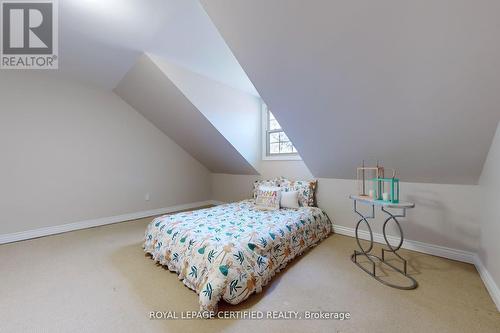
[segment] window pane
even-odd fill
[[[280,153],[293,153],[293,144],[292,146],[291,142],[283,142],[281,143],[280,144]]]
[[[277,154],[281,151],[279,151],[280,145],[279,143],[272,143],[270,144],[270,148],[269,150],[270,154]]]
[[[279,132],[279,141],[290,141],[288,137],[286,136],[285,132]]]
[[[269,125],[269,129],[272,130],[281,129],[281,126],[279,124],[276,120],[270,120]]]
[[[269,111],[269,130],[272,130],[281,129],[281,127],[280,125],[275,118],[273,114]]]
[[[269,136],[269,142],[271,143],[275,143],[279,142],[280,133],[278,132],[274,133],[270,133]]]
[[[267,134],[268,152],[270,155],[289,154],[297,154],[297,151],[288,137],[285,132],[281,130],[281,127],[272,113],[268,110],[268,130],[277,132],[269,133]]]

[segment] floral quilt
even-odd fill
[[[302,207],[298,209],[282,209],[275,211],[262,211],[255,208],[254,199],[216,206],[211,208],[158,217],[149,224],[145,233],[144,250],[157,262],[176,272],[185,285],[196,291],[199,296],[200,310],[217,312],[217,304],[221,298],[231,304],[237,304],[245,300],[254,292],[261,292],[263,286],[291,260],[329,235],[332,230],[332,225],[325,213],[317,207]]]

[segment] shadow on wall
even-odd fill
[[[407,210],[407,217],[399,219],[406,239],[467,251],[475,252],[478,246],[479,232],[479,222],[475,203],[478,197],[478,186],[411,183],[402,183],[402,201],[410,201],[416,203],[416,208]],[[321,178],[318,183],[318,206],[326,211],[335,224],[354,229],[357,221],[357,216],[353,211],[353,202],[347,197],[352,193],[356,193],[356,180],[325,179]],[[377,208],[375,220],[370,222],[374,233],[382,234],[382,226],[385,219],[384,214]],[[398,237],[399,233],[396,227],[391,222],[388,226],[387,234]],[[370,207],[363,205],[357,208],[364,211]],[[367,228],[363,226],[363,231]]]
[[[480,232],[478,216],[476,216],[473,208],[469,211],[465,210],[451,209],[443,200],[442,196],[433,191],[417,191],[407,196],[407,200],[415,203],[416,208],[426,212],[423,216],[412,210],[408,210],[408,217],[405,226],[405,231],[409,238],[414,240],[423,239],[432,244],[450,244],[449,246],[460,249],[476,250]],[[424,222],[420,219],[424,217]]]

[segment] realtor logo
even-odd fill
[[[0,67],[3,69],[58,69],[58,27],[57,4],[56,0],[47,0],[13,1],[3,0],[1,3],[1,58]]]

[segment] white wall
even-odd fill
[[[477,214],[478,186],[416,183],[401,183],[401,200],[415,202],[416,208],[408,210],[406,218],[399,219],[402,225],[406,239],[467,251],[475,252],[478,246],[479,232],[479,218]],[[353,228],[357,217],[353,211],[352,203],[348,198],[348,194],[357,192],[356,182],[352,180],[326,179],[319,179],[318,190],[318,205],[326,211],[336,224]],[[377,212],[378,216],[375,225],[374,232],[381,233],[383,213]],[[393,228],[389,234],[398,235]]]
[[[210,197],[209,171],[184,151],[169,138],[113,93],[59,79],[52,73],[28,71],[2,72],[0,76],[0,98],[2,104],[0,114],[0,235],[19,231],[135,212],[206,200]],[[145,201],[145,193],[151,193],[151,201]]]
[[[294,179],[312,179],[313,177],[303,162],[304,161],[261,161],[258,168],[261,176],[234,175],[215,173],[211,174],[212,190],[212,196],[214,200],[229,202],[251,198],[253,187],[253,182],[258,179],[269,179],[280,176],[285,176]]]
[[[479,257],[498,287],[500,287],[500,215],[500,122],[497,130],[481,175],[479,185],[481,192],[480,213],[481,211],[481,227],[480,242]],[[500,309],[500,303],[497,304]]]
[[[453,185],[414,183],[401,183],[401,199],[415,202],[417,208],[409,210],[407,218],[401,219],[406,238],[412,240],[473,252],[477,251],[479,236],[479,218],[477,214],[477,206],[479,195],[479,187],[471,185]],[[349,194],[356,193],[356,181],[350,180],[319,178],[317,192],[318,206],[326,211],[335,224],[348,227],[355,228],[356,216],[352,209],[352,203],[348,198]],[[234,201],[249,198],[251,194],[253,181],[259,177],[254,176],[213,174],[212,179],[213,199],[223,201]],[[312,179],[312,175],[302,161],[263,161],[260,170],[261,174],[260,178],[267,179],[282,175],[294,179]],[[377,212],[378,216],[374,231],[381,233],[382,222],[381,214]],[[398,235],[393,228],[389,234]]]

